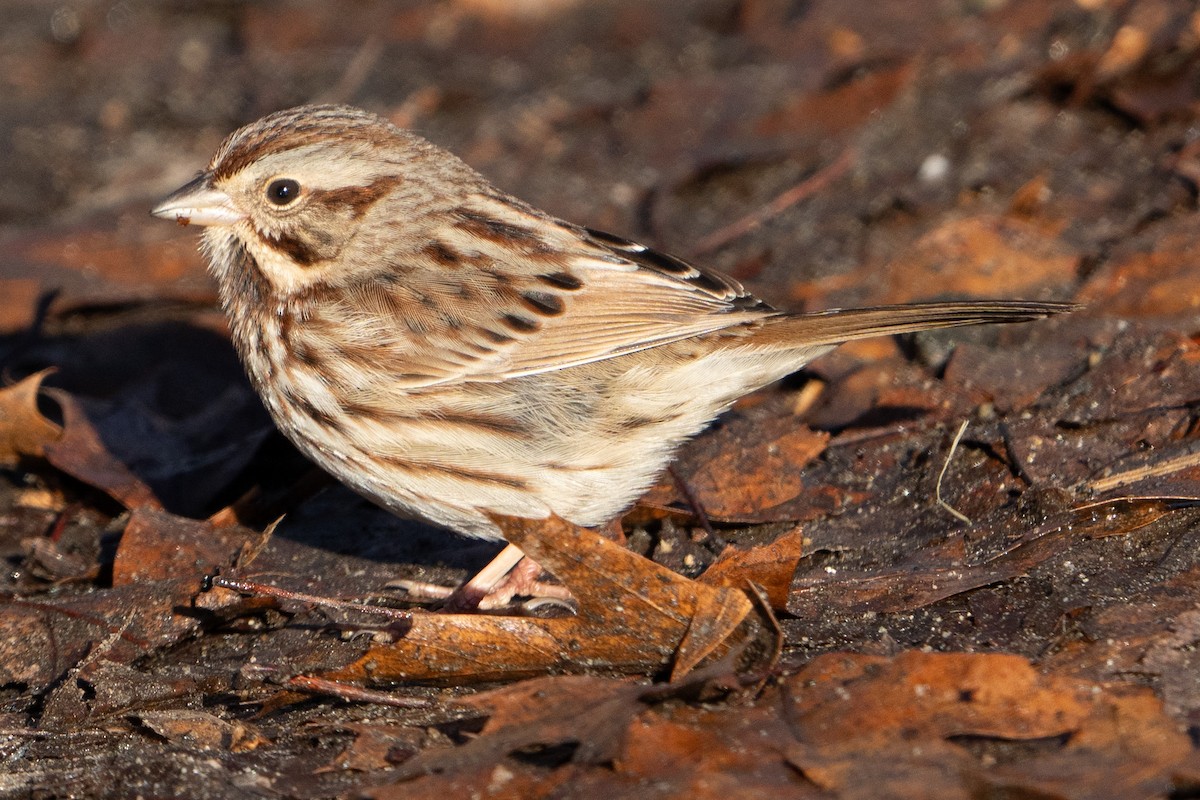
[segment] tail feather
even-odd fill
[[[781,344],[801,342],[809,346],[834,345],[853,340],[921,331],[979,324],[1025,322],[1078,309],[1078,305],[1069,302],[993,301],[958,301],[922,303],[854,309],[840,309],[807,314],[783,315],[770,319],[754,340],[761,344],[776,340]]]

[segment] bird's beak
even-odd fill
[[[166,198],[151,211],[152,215],[160,218],[177,221],[181,225],[194,224],[204,226],[216,226],[231,225],[244,219],[246,215],[235,207],[229,195],[212,187],[210,174],[205,173],[185,185]]]

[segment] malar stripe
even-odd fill
[[[259,232],[259,238],[266,246],[283,254],[300,266],[309,267],[323,260],[319,253],[310,245],[300,239],[289,234],[280,234],[277,239]]]
[[[518,490],[528,490],[528,485],[525,481],[509,476],[447,464],[411,460],[398,457],[376,454],[372,457],[391,467],[410,473],[436,473],[467,482],[499,485]]]

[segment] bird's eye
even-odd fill
[[[267,199],[272,203],[279,206],[283,206],[292,202],[299,196],[301,188],[299,183],[292,179],[282,178],[271,181],[266,190]]]

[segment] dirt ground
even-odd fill
[[[42,2],[0,1],[0,358],[0,553],[0,797],[517,797],[1200,798],[1200,225],[1200,10],[1185,0],[981,0],[851,3],[822,0],[578,0]],[[454,584],[485,563],[497,548],[395,518],[322,478],[275,432],[237,364],[192,230],[149,218],[148,208],[199,171],[226,133],[271,111],[308,101],[346,102],[372,109],[454,151],[505,189],[551,212],[729,272],[777,307],[800,310],[949,298],[1071,300],[1083,309],[1040,322],[855,343],[742,402],[681,454],[677,469],[622,520],[629,549],[571,587],[590,600],[576,617],[382,618],[309,600],[374,598],[397,576]],[[204,585],[213,573],[304,594],[292,598]],[[690,609],[680,618],[662,610],[658,590]],[[578,540],[546,536],[547,545],[571,554]]]

